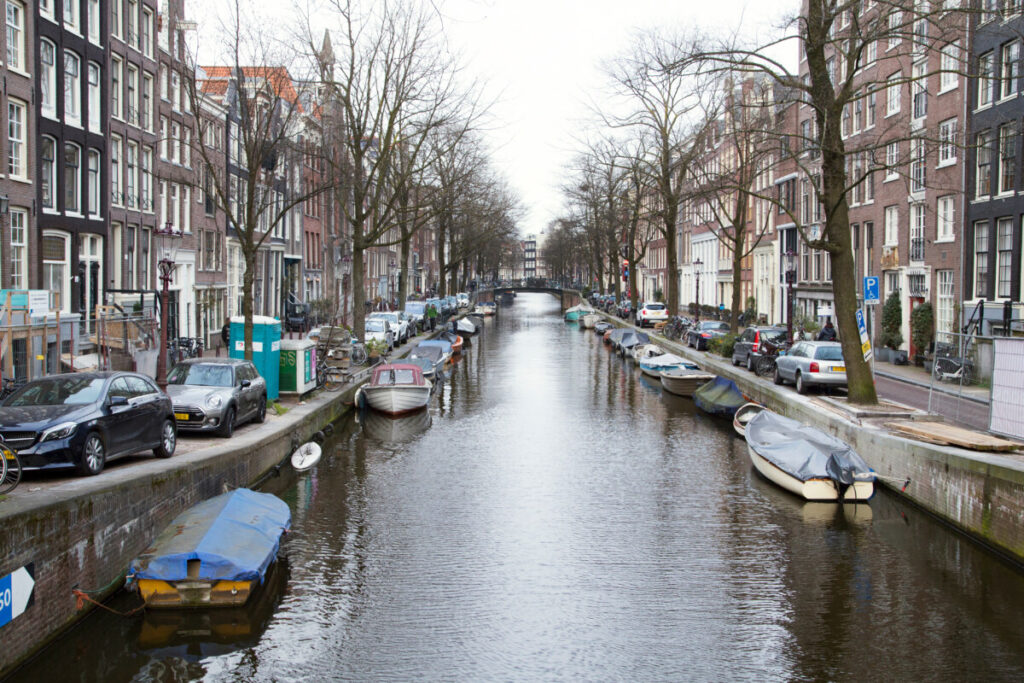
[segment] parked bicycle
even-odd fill
[[[17,486],[20,481],[22,473],[22,467],[20,459],[15,450],[11,448],[0,438],[0,453],[2,453],[2,457],[0,457],[0,495],[11,492]]]
[[[940,381],[946,381],[964,384],[972,384],[974,380],[974,363],[968,358],[945,356],[935,358],[933,368],[933,373],[935,378]]]
[[[686,318],[679,316],[671,316],[662,330],[663,334],[667,339],[677,341],[682,340],[689,326],[689,322]]]
[[[170,360],[172,365],[184,359],[201,357],[203,352],[203,340],[199,337],[180,337],[169,341],[169,350]]]
[[[753,368],[757,376],[762,377],[775,377],[778,356],[785,352],[788,346],[787,343],[776,344],[764,339],[761,343],[761,352]]]
[[[344,368],[337,361],[347,356],[351,365],[360,366],[366,363],[368,356],[365,346],[357,340],[352,339],[346,344],[333,343],[334,328],[332,327],[329,336],[321,341],[317,348],[317,366],[316,371],[317,385],[329,391],[334,391],[340,389],[346,380]]]

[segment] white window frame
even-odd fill
[[[936,332],[943,333],[952,332],[954,325],[955,297],[954,271],[950,269],[936,270],[936,285],[937,295],[935,325]]]
[[[42,210],[46,213],[57,213],[58,175],[58,166],[62,159],[61,155],[57,154],[58,145],[56,139],[50,136],[40,136],[40,157],[41,161],[39,174],[41,186],[40,194],[42,203]],[[45,156],[45,148],[48,143],[52,155],[48,162]],[[49,203],[47,203],[47,189],[49,193]],[[50,166],[47,172],[47,162]]]
[[[88,128],[90,132],[98,133],[102,133],[102,123],[103,119],[102,115],[101,94],[102,69],[98,63],[91,61],[87,63],[88,121]]]
[[[124,104],[123,100],[124,74],[123,61],[118,55],[111,55],[111,69],[110,116],[120,121],[124,121]]]
[[[88,198],[87,205],[88,216],[92,219],[102,219],[102,157],[98,149],[90,148],[87,155],[88,159],[86,172],[87,182],[87,194]]]
[[[939,140],[938,159],[937,167],[939,168],[955,164],[957,160],[957,118],[956,117],[940,122],[938,133]]]
[[[166,116],[160,116],[160,158],[165,161],[169,160],[168,156],[169,142],[169,123]]]
[[[976,80],[977,93],[976,104],[976,109],[982,109],[991,106],[993,101],[994,93],[993,94],[995,76],[994,51],[989,51],[979,57],[978,66],[978,76]]]
[[[953,42],[941,48],[940,63],[940,85],[939,94],[954,90],[958,87],[961,67],[960,60],[960,47],[959,42]]]
[[[81,19],[80,5],[79,0],[60,0],[62,8],[62,19],[64,28],[76,34],[81,35],[80,25]]]
[[[56,62],[57,49],[54,43],[44,37],[40,42],[40,61],[41,65],[39,73],[40,81],[41,113],[48,118],[57,120],[57,86],[58,74]],[[49,63],[44,60],[49,57]]]
[[[127,20],[126,25],[125,43],[137,49],[139,48],[140,41],[138,21],[139,19],[139,5],[138,0],[126,0],[125,11]]]
[[[88,0],[88,28],[87,26],[89,40],[93,43],[99,45],[101,42],[100,0]]]
[[[955,228],[956,212],[955,205],[956,195],[947,195],[938,198],[936,206],[937,219],[936,222],[936,243],[947,243],[955,241]]]
[[[123,36],[123,0],[110,0],[110,12],[111,22],[110,31],[112,36],[121,40]]]
[[[150,214],[154,213],[153,190],[153,156],[154,154],[152,146],[143,146],[141,152],[141,185],[140,189],[141,199],[141,206],[143,211]]]
[[[5,14],[6,32],[6,67],[11,70],[24,75],[28,75],[28,68],[26,48],[26,8],[24,4],[16,0],[6,0]]]
[[[999,95],[1001,101],[1014,97],[1018,93],[1020,74],[1020,41],[1014,40],[1002,45],[1000,52]]]
[[[150,73],[143,71],[142,82],[140,115],[142,120],[142,128],[149,132],[153,132],[154,95],[153,77]]]
[[[140,127],[139,96],[139,89],[140,85],[139,72],[138,67],[130,63],[126,67],[125,78],[126,96],[125,94],[126,116],[128,124]]]
[[[991,197],[993,189],[993,168],[992,159],[993,151],[991,147],[992,143],[992,134],[989,129],[978,133],[975,139],[975,197],[979,199]],[[981,172],[983,167],[987,168],[985,175]],[[987,175],[987,183],[983,184],[983,180]]]
[[[899,149],[900,143],[898,140],[887,143],[886,148],[886,174],[883,182],[893,181],[899,178]]]
[[[153,37],[154,25],[153,21],[154,17],[152,10],[143,6],[142,13],[141,31],[142,33],[142,43],[141,48],[143,53],[150,58],[154,58],[154,41]]]
[[[896,72],[888,77],[886,83],[886,95],[887,97],[885,118],[898,114],[901,109],[901,102],[902,76],[901,72]]]
[[[119,207],[124,207],[124,196],[122,191],[123,183],[122,152],[122,138],[118,135],[112,135],[109,147],[110,160],[111,164],[111,199],[112,205]]]
[[[1011,121],[1000,126],[998,131],[997,152],[998,168],[997,166],[998,196],[1011,196],[1015,190],[1016,180],[1017,148],[1017,138],[1016,121]]]
[[[20,207],[11,207],[9,213],[11,240],[11,288],[16,290],[27,289],[28,251],[28,210]]]
[[[52,279],[49,275],[49,266],[59,265],[63,266],[60,285],[59,291],[60,308],[62,312],[70,312],[71,298],[71,234],[63,231],[55,230],[45,230],[41,233],[43,238],[60,238],[64,244],[64,254],[61,261],[48,260],[41,257],[43,268],[43,277],[42,288],[54,290]]]
[[[81,57],[74,52],[65,48],[64,53],[63,83],[64,87],[64,122],[77,127],[81,127]]]
[[[995,279],[996,299],[1007,299],[1011,297],[1013,281],[1012,273],[1013,267],[1013,247],[1014,219],[1009,217],[1000,217],[996,223],[996,250]]]
[[[29,105],[25,102],[9,96],[8,101],[7,124],[7,174],[11,179],[29,182],[28,167],[28,141]]]
[[[985,297],[989,294],[988,283],[988,277],[991,272],[990,253],[991,226],[987,220],[981,220],[974,223],[974,241],[972,255],[972,265],[973,281],[975,296],[979,298]],[[980,277],[979,266],[980,256],[984,259],[984,278]]]
[[[884,214],[884,238],[883,247],[894,247],[898,245],[899,230],[898,211],[898,206],[894,205],[885,207]]]
[[[139,146],[137,142],[128,139],[125,146],[125,169],[126,173],[125,190],[127,199],[126,204],[129,209],[140,210],[139,195],[139,178],[138,174],[139,154]]]
[[[82,170],[83,172],[82,163],[83,157],[81,147],[75,143],[65,142],[62,156],[61,157],[64,182],[63,191],[63,203],[64,213],[77,216],[82,216]],[[73,179],[74,182],[69,182],[68,170],[71,166],[67,161],[67,157],[69,149],[73,149],[76,153],[77,159],[77,170],[74,174]],[[69,189],[74,189],[75,205],[75,209],[68,209],[68,195]]]
[[[56,0],[37,0],[40,16],[55,22],[54,8]]]

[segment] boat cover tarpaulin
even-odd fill
[[[849,486],[855,482],[855,474],[867,474],[871,470],[861,457],[846,443],[820,430],[767,410],[763,410],[751,419],[745,430],[746,441],[756,453],[792,476],[802,481],[826,478]]]
[[[644,358],[642,360],[642,365],[651,369],[682,367],[693,369],[698,367],[688,360],[670,353],[666,353],[661,355]]]
[[[132,562],[130,573],[138,579],[177,581],[188,579],[187,564],[189,560],[200,560],[199,579],[237,581],[262,580],[270,564],[276,556],[282,533],[290,526],[290,511],[288,505],[274,495],[243,489],[237,489],[202,502],[179,515],[158,537],[151,547]]]
[[[735,383],[727,378],[717,376],[714,380],[698,388],[694,394],[694,402],[701,409],[711,414],[732,416],[740,406],[747,402]]]
[[[470,321],[466,319],[459,319],[456,324],[457,328],[459,332],[472,335],[476,333],[476,326]]]
[[[449,341],[442,339],[431,339],[420,342],[417,346],[423,348],[432,347],[436,347],[441,349],[443,353],[452,353],[452,345]]]
[[[622,337],[619,343],[620,346],[624,348],[631,348],[637,345],[650,343],[650,338],[646,333],[627,330]]]

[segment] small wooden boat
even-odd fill
[[[434,381],[435,376],[443,370],[446,359],[445,351],[439,346],[427,346],[417,345],[410,350],[408,358],[402,360],[404,360],[420,366],[425,378]]]
[[[424,408],[429,401],[433,384],[423,377],[421,367],[411,364],[382,364],[374,369],[370,382],[360,388],[367,404],[371,408],[390,415],[399,415]]]
[[[584,315],[582,319],[582,327],[586,329],[591,329],[601,320],[601,316],[597,312],[592,312]]]
[[[733,417],[733,423],[734,429],[740,437],[745,437],[745,429],[750,420],[758,413],[765,410],[764,406],[753,402],[749,402],[739,407]]]
[[[422,434],[430,427],[432,419],[429,411],[424,410],[397,417],[381,414],[374,411],[369,411],[359,418],[365,434],[380,441],[389,442],[403,442],[408,441]]]
[[[663,388],[670,393],[686,397],[693,397],[694,393],[702,386],[711,382],[715,379],[715,375],[696,369],[671,369],[660,372],[660,381]]]
[[[413,350],[432,347],[440,348],[442,352],[443,362],[446,363],[450,361],[453,354],[452,343],[444,339],[438,338],[421,341]]]
[[[644,358],[639,361],[639,365],[642,373],[658,380],[660,379],[662,372],[681,369],[692,370],[696,370],[700,368],[693,362],[673,354],[665,353],[660,355]]]
[[[307,442],[299,447],[291,456],[291,464],[296,471],[301,471],[308,470],[318,462],[321,456],[322,452],[320,445],[314,442]]]
[[[462,318],[456,321],[456,329],[458,334],[463,335],[473,335],[479,332],[475,324],[470,320],[466,318]]]
[[[875,475],[859,455],[846,443],[820,430],[769,411],[759,411],[747,424],[745,430],[748,453],[755,468],[765,477],[782,488],[810,501],[866,502],[873,496]]]
[[[714,415],[732,417],[740,406],[747,402],[747,400],[734,382],[726,378],[718,376],[712,381],[702,386],[694,392],[694,400],[696,405],[704,411]]]
[[[462,352],[464,344],[464,340],[462,336],[448,332],[443,332],[436,338],[438,339],[446,341],[451,345],[451,353],[454,355]]]
[[[593,308],[581,304],[572,307],[566,310],[564,316],[564,320],[568,322],[574,322],[579,321],[584,316],[592,313],[596,313]]]
[[[602,335],[614,328],[614,325],[605,321],[598,321],[594,326],[594,330],[595,334]]]
[[[625,330],[617,345],[623,357],[630,353],[634,347],[641,345],[645,345],[650,343],[650,337],[645,333],[628,328],[624,328]]]
[[[645,358],[653,357],[666,354],[666,352],[663,348],[655,344],[642,344],[632,348],[631,356],[635,362],[639,363]]]
[[[628,328],[615,328],[606,333],[604,338],[605,342],[610,344],[613,348],[617,348],[618,343],[629,330]]]
[[[263,582],[268,569],[277,556],[281,537],[291,523],[289,506],[274,495],[243,489],[237,489],[202,502],[179,515],[161,533],[150,547],[132,561],[129,573],[134,588],[139,592],[147,607],[166,608],[241,606]]]

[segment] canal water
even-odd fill
[[[522,294],[485,327],[436,393],[427,412],[393,421],[371,414],[339,424],[317,469],[303,475],[286,472],[263,487],[289,502],[294,526],[266,590],[244,610],[187,614],[154,612],[129,619],[98,611],[15,675],[15,680],[140,681],[415,681],[952,680],[1023,680],[1024,670],[1024,574],[918,511],[883,493],[860,506],[805,504],[763,480],[752,470],[744,445],[726,422],[700,414],[689,400],[665,394],[577,325],[563,323],[553,297]],[[109,603],[114,609],[129,610],[138,598],[122,593]]]

